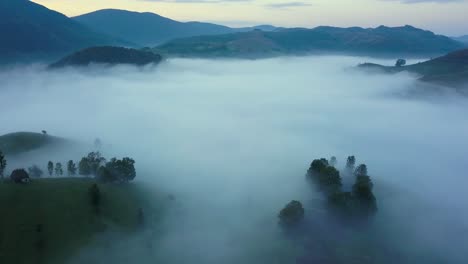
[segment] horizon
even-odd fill
[[[213,23],[234,27],[246,27],[260,25],[272,25],[278,27],[298,27],[313,28],[319,26],[352,27],[374,28],[383,25],[391,27],[409,25],[431,31],[435,33],[455,37],[468,35],[468,19],[465,14],[468,9],[468,1],[464,0],[360,0],[309,1],[285,1],[277,0],[273,1],[257,0],[218,0],[214,1],[198,0],[162,0],[103,0],[98,2],[91,0],[83,0],[78,3],[70,0],[31,0],[31,1],[71,17],[77,16],[104,9],[117,9],[138,12],[148,12],[182,22],[195,21]],[[441,16],[432,16],[436,9]]]

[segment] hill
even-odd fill
[[[60,13],[48,9],[40,5],[27,0],[2,0],[0,3],[0,35],[2,39],[0,43],[0,62],[5,62],[23,60],[31,60],[37,58],[46,59],[55,58],[74,50],[90,46],[103,45],[125,45],[129,43],[118,40],[93,31]]]
[[[162,58],[161,56],[152,52],[127,48],[117,47],[106,46],[102,47],[93,47],[84,49],[74,53],[50,65],[51,68],[57,68],[69,66],[86,66],[92,64],[107,64],[111,65],[120,64],[128,64],[140,66],[150,64],[152,63],[157,64],[161,62]]]
[[[195,22],[187,22],[185,23],[177,21],[152,13],[147,12],[143,13],[112,9],[105,9],[71,18],[73,20],[89,27],[96,31],[121,39],[126,39],[144,46],[154,46],[163,42],[176,38],[187,37],[199,35],[204,35],[221,34],[233,32],[231,28],[224,26],[209,23]]]
[[[438,55],[459,49],[464,45],[445,36],[437,35],[431,32],[409,26],[399,27],[389,27],[381,26],[377,28],[364,28],[354,27],[350,28],[320,27],[312,29],[286,29],[267,32],[261,30],[212,36],[201,36],[174,40],[156,47],[155,51],[172,56],[195,57],[214,57],[218,56],[229,57],[265,57],[279,55],[296,55],[327,52],[377,56],[419,56],[423,55],[427,56]]]
[[[52,136],[48,135],[44,135],[39,133],[25,132],[19,132],[15,133],[12,133],[0,136],[0,150],[4,153],[8,155],[14,155],[30,151],[44,147],[51,146],[58,146],[63,145],[69,143],[68,141],[62,138]]]
[[[461,87],[466,84],[468,84],[468,49],[464,49],[462,50],[456,51],[440,57],[424,62],[401,67],[391,66],[386,66],[370,63],[366,63],[358,66],[364,69],[375,69],[389,73],[395,73],[405,71],[420,75],[419,80],[446,86],[457,87]]]
[[[96,235],[114,231],[120,232],[127,235],[136,232],[138,225],[138,212],[139,208],[146,210],[148,218],[150,210],[158,218],[161,207],[151,194],[152,201],[150,205],[145,199],[145,192],[141,187],[131,183],[123,185],[104,184],[99,186],[102,199],[99,214],[96,214],[90,202],[89,189],[94,182],[91,178],[57,178],[55,179],[35,179],[31,183],[22,185],[5,182],[0,182],[0,205],[2,212],[0,219],[0,263],[15,263],[19,264],[40,263],[64,263],[81,248],[91,243]]]
[[[463,35],[465,36],[455,37],[453,38],[454,40],[464,43],[468,45],[468,35]]]

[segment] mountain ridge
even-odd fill
[[[60,13],[28,0],[2,0],[0,3],[0,35],[6,36],[0,44],[0,53],[3,61],[24,59],[26,60],[37,57],[42,58],[58,57],[66,53],[77,49],[95,45],[127,45],[127,42],[97,33]]]
[[[442,35],[437,35],[430,31],[420,29],[408,25],[400,27],[392,27],[380,26],[376,28],[366,28],[354,27],[344,28],[325,26],[320,26],[312,29],[298,28],[290,28],[267,32],[259,30],[252,32],[240,32],[211,36],[200,36],[177,39],[155,47],[155,51],[171,56],[190,57],[268,57],[280,55],[300,55],[314,53],[341,53],[358,55],[382,56],[387,55],[391,56],[402,55],[409,57],[414,56],[435,56],[463,48],[463,44]]]

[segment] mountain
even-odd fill
[[[86,66],[92,64],[106,64],[110,65],[121,64],[128,64],[141,66],[152,63],[157,64],[161,62],[162,58],[161,56],[152,52],[127,48],[107,46],[101,47],[93,47],[84,49],[74,53],[50,65],[51,68],[59,68],[69,66]]]
[[[420,75],[419,80],[426,82],[453,87],[461,87],[468,84],[468,49],[465,49],[456,51],[440,57],[424,62],[406,66],[399,67],[395,66],[384,66],[370,63],[366,63],[359,65],[360,68],[367,69],[374,69],[389,73],[396,73],[406,71]]]
[[[197,57],[213,57],[217,56],[230,57],[266,57],[278,55],[295,55],[326,52],[378,56],[432,56],[442,54],[462,48],[463,44],[445,36],[437,35],[431,32],[409,26],[399,27],[388,27],[382,26],[375,28],[362,28],[356,27],[346,28],[327,27],[323,26],[312,29],[299,28],[295,29],[285,29],[267,32],[259,30],[248,32],[234,33],[212,36],[201,36],[174,40],[156,47],[156,51],[172,56]]]
[[[37,58],[47,58],[61,56],[66,53],[74,50],[90,46],[101,45],[126,45],[127,43],[95,32],[60,13],[48,9],[38,4],[25,0],[0,0],[0,36],[2,36],[2,41],[0,41],[0,61],[6,61]]]
[[[195,22],[180,22],[152,13],[143,13],[112,9],[105,9],[74,17],[73,20],[89,27],[96,31],[119,38],[126,39],[144,46],[153,46],[175,38],[186,37],[201,35],[223,34],[233,32],[231,28],[224,26],[209,23]]]

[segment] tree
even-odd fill
[[[349,172],[352,173],[354,171],[356,160],[355,156],[349,156],[347,159],[346,167]]]
[[[77,168],[76,165],[73,160],[69,160],[67,164],[67,170],[68,176],[72,176],[76,175]]]
[[[48,135],[47,134],[47,131],[45,130],[43,130],[41,131],[44,136]]]
[[[29,174],[25,171],[27,170],[21,169],[16,169],[11,173],[10,178],[13,182],[18,183],[23,183],[29,180]]]
[[[135,161],[130,158],[126,157],[121,160],[115,159],[117,158],[112,158],[111,161],[106,164],[106,168],[113,176],[118,181],[122,182],[126,182],[130,181],[134,179],[136,175],[135,166],[134,168]]]
[[[90,198],[90,202],[96,213],[99,213],[99,208],[101,200],[101,195],[100,190],[97,184],[94,184],[89,188],[88,193]]]
[[[305,210],[304,209],[301,203],[301,202],[293,200],[284,207],[280,212],[278,216],[280,220],[280,224],[287,225],[285,226],[290,226],[299,223],[304,217]]]
[[[55,175],[58,176],[58,177],[63,175],[63,170],[62,165],[59,161],[57,164],[56,162],[55,169]]]
[[[333,155],[330,159],[330,166],[331,166],[335,167],[337,163],[337,158],[334,156]]]
[[[366,176],[368,175],[367,166],[365,164],[361,164],[355,169],[354,174],[356,176]]]
[[[98,170],[100,166],[104,164],[106,160],[101,156],[100,152],[91,152],[85,157],[83,157],[79,163],[79,174],[87,176],[92,175],[96,175]]]
[[[5,157],[1,151],[0,152],[0,176],[2,180],[4,178],[4,174],[7,164],[6,158]]]
[[[100,182],[105,183],[109,183],[117,181],[119,179],[113,174],[112,174],[106,166],[101,166],[98,170],[98,171],[96,175],[96,179]]]
[[[401,67],[405,65],[406,65],[406,60],[404,59],[398,59],[395,64],[396,67]]]
[[[356,209],[358,213],[365,215],[369,215],[375,213],[377,210],[377,206],[376,199],[372,191],[373,187],[373,184],[369,176],[365,175],[359,175],[356,177],[356,181],[352,188],[352,192],[354,197],[356,201]]]
[[[43,171],[36,165],[34,165],[30,167],[29,166],[28,171],[29,175],[34,178],[38,178],[42,177],[43,173]]]
[[[338,170],[334,167],[329,165],[328,161],[325,158],[319,159],[313,161],[309,169],[307,174],[309,178],[314,181],[320,190],[328,194],[338,191],[342,187],[342,182],[340,174]]]
[[[47,168],[48,170],[49,176],[52,176],[54,169],[54,165],[52,161],[49,161],[48,164]]]

